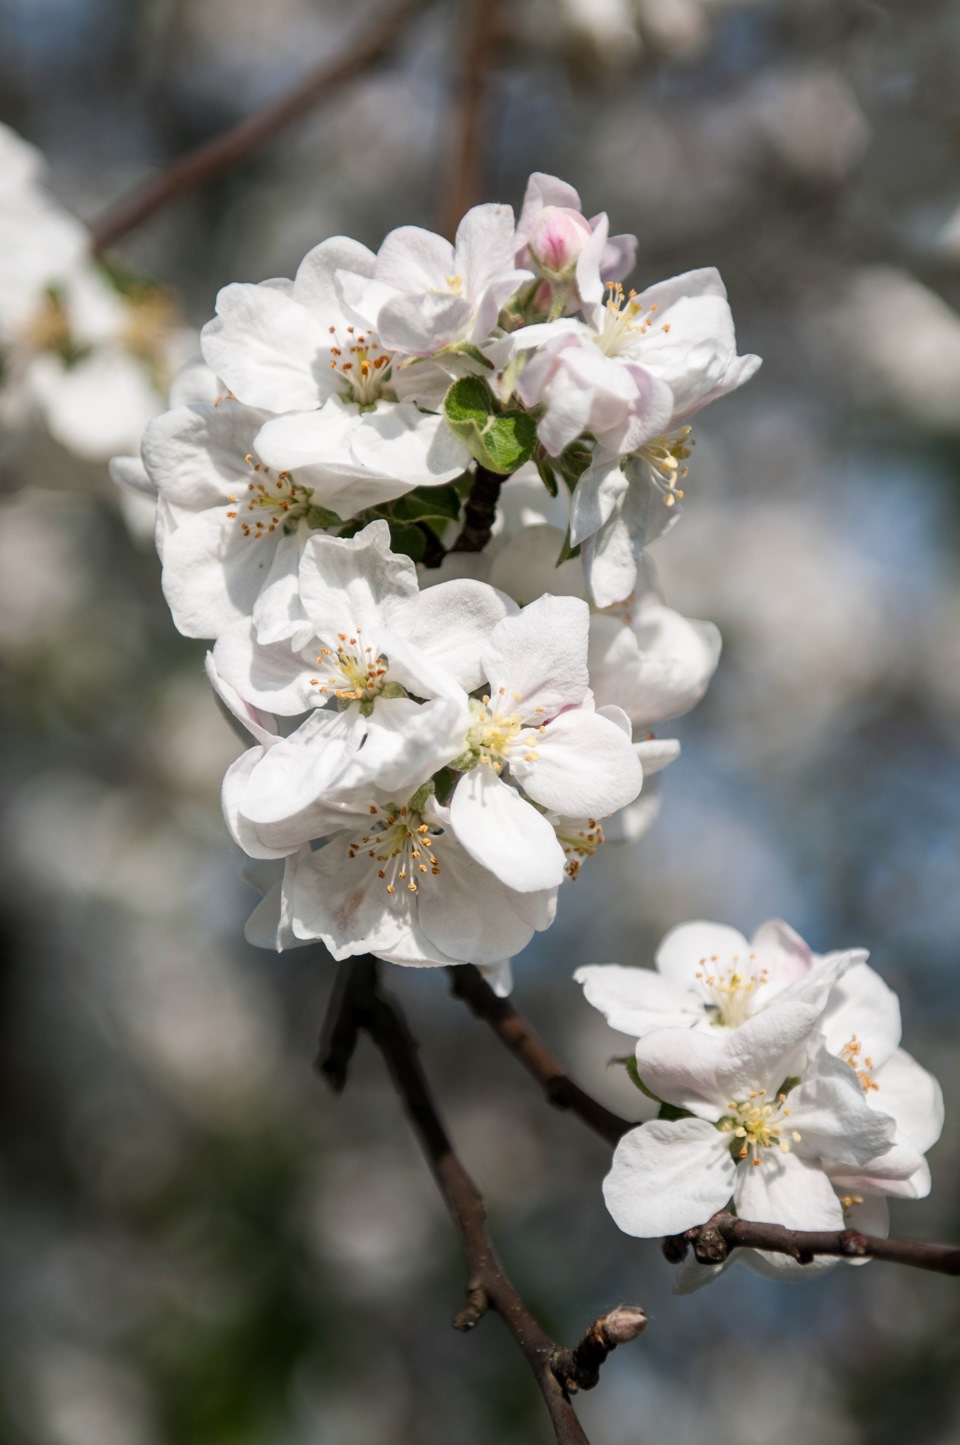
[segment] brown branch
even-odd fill
[[[507,1275],[494,1250],[486,1225],[486,1212],[482,1196],[453,1149],[418,1058],[417,1045],[398,1006],[377,991],[371,961],[363,957],[343,966],[349,975],[332,998],[333,1017],[324,1026],[325,1048],[335,1048],[333,1042],[366,1031],[383,1057],[431,1171],[462,1238],[468,1265],[467,1304],[454,1319],[456,1329],[471,1330],[489,1309],[499,1314],[523,1353],[541,1391],[558,1445],[590,1445],[570,1404],[569,1392],[595,1384],[597,1370],[612,1348],[639,1333],[646,1319],[641,1310],[623,1306],[598,1320],[573,1351],[557,1345],[538,1324]],[[328,1058],[322,1049],[318,1067],[329,1076]]]
[[[343,86],[384,58],[406,23],[426,0],[399,0],[376,19],[366,21],[356,39],[339,56],[316,67],[288,91],[170,165],[108,210],[91,228],[93,252],[100,253],[172,201],[214,178],[240,161],[282,129],[329,99]]]
[[[514,1056],[542,1087],[551,1103],[576,1115],[604,1139],[614,1144],[635,1125],[610,1111],[572,1082],[561,1063],[531,1027],[506,999],[498,997],[474,965],[457,965],[448,968],[453,994],[467,1003],[474,1014],[489,1025]]]
[[[802,1265],[810,1263],[816,1255],[851,1259],[873,1258],[949,1275],[960,1275],[960,1247],[936,1243],[892,1239],[866,1235],[850,1229],[837,1231],[797,1231],[774,1224],[743,1220],[723,1210],[705,1224],[664,1241],[664,1251],[673,1262],[679,1262],[691,1246],[698,1261],[705,1264],[723,1264],[736,1247],[749,1247],[788,1255]]]
[[[445,179],[441,231],[452,238],[464,213],[482,197],[485,181],[485,144],[489,127],[488,103],[491,76],[504,35],[500,13],[502,0],[468,0],[468,13],[465,24],[462,65],[456,92],[456,114],[453,126],[453,137]]]
[[[477,553],[484,549],[491,535],[501,488],[507,478],[492,472],[477,463],[474,478],[464,511],[464,521],[459,535],[449,550],[453,552]]]

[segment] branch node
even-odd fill
[[[467,1292],[467,1303],[454,1317],[452,1323],[454,1329],[464,1333],[473,1329],[490,1309],[491,1303],[485,1289],[480,1286],[471,1286]]]
[[[692,1245],[696,1259],[699,1263],[712,1265],[725,1263],[729,1255],[730,1246],[724,1237],[716,1220],[712,1220],[704,1225],[688,1231],[684,1237]]]
[[[849,1257],[865,1257],[870,1253],[867,1241],[863,1235],[853,1230],[844,1230],[840,1238],[840,1244],[842,1255]]]
[[[598,1382],[600,1369],[609,1355],[618,1345],[630,1342],[644,1330],[648,1321],[645,1311],[637,1306],[620,1305],[596,1320],[573,1349],[559,1346],[550,1357],[550,1367],[567,1395],[594,1388]]]

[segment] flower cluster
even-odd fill
[[[730,310],[717,272],[699,270],[638,292],[623,290],[637,240],[610,234],[606,215],[585,218],[576,191],[552,176],[533,175],[518,223],[506,205],[478,205],[463,217],[454,242],[413,226],[391,231],[376,254],[347,237],[327,238],[306,255],[294,278],[225,286],[202,336],[203,361],[176,384],[175,406],[146,427],[141,451],[146,480],[155,492],[164,591],[181,632],[213,640],[209,674],[223,702],[254,742],[224,781],[224,813],[266,896],[248,924],[248,936],[274,948],[321,938],[336,958],[367,951],[406,965],[471,961],[497,970],[553,919],[558,888],[610,837],[638,837],[657,811],[650,778],[680,751],[651,729],[699,701],[718,661],[720,640],[712,624],[686,619],[665,605],[645,548],[679,513],[694,412],[747,379],[759,361],[737,356]]]
[[[924,1155],[940,1136],[944,1108],[938,1083],[902,1047],[898,999],[857,950],[818,956],[782,921],[764,923],[749,942],[730,926],[703,922],[681,925],[666,936],[656,956],[656,971],[612,965],[584,967],[576,975],[588,999],[616,1029],[639,1038],[630,1066],[635,1082],[661,1103],[660,1117],[629,1132],[619,1144],[605,1187],[606,1205],[622,1230],[643,1237],[676,1234],[702,1223],[731,1200],[740,1217],[800,1229],[855,1229],[874,1234],[888,1233],[887,1195],[919,1199],[930,1191],[930,1174]],[[802,1268],[786,1255],[740,1249],[733,1254],[764,1275],[797,1276]],[[696,1289],[726,1267],[691,1264],[681,1267],[678,1290]],[[838,1262],[822,1256],[801,1270],[805,1278]]]
[[[33,416],[41,416],[55,441],[85,460],[105,462],[115,452],[136,449],[144,425],[164,406],[171,377],[195,348],[195,334],[184,327],[168,294],[159,287],[106,269],[92,257],[88,230],[47,192],[42,184],[44,164],[41,155],[6,126],[0,125],[0,434],[15,435]]]

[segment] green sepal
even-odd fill
[[[539,475],[551,497],[557,498],[559,489],[556,475],[550,465],[544,460],[538,458],[536,462],[537,468]]]
[[[672,1122],[683,1119],[696,1117],[691,1111],[675,1106],[666,1102],[662,1102],[657,1116],[659,1120],[664,1120]]]
[[[431,779],[421,785],[410,798],[407,805],[410,810],[421,814],[428,800],[435,795],[435,782]]]
[[[330,509],[315,503],[311,503],[306,514],[306,519],[310,527],[316,529],[323,529],[344,526],[344,520],[340,515]]]
[[[579,558],[581,554],[581,544],[571,546],[569,525],[565,534],[564,540],[554,566],[558,567],[568,560],[575,558]]]
[[[426,550],[426,539],[423,532],[417,525],[399,522],[391,518],[388,521],[391,548],[394,553],[408,556],[415,562],[421,560]]]

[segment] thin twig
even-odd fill
[[[462,1238],[468,1265],[467,1304],[454,1319],[456,1329],[471,1330],[489,1309],[500,1315],[524,1355],[536,1379],[549,1414],[557,1445],[590,1445],[570,1404],[569,1392],[596,1384],[596,1371],[612,1347],[639,1333],[645,1318],[640,1309],[613,1310],[596,1322],[573,1350],[558,1345],[543,1330],[518,1293],[496,1255],[486,1226],[486,1211],[481,1194],[454,1151],[420,1063],[416,1043],[397,1004],[379,993],[368,959],[356,959],[343,966],[350,976],[339,986],[331,1003],[335,1016],[324,1025],[328,1051],[332,1041],[366,1031],[382,1055],[429,1166]],[[319,1067],[328,1075],[327,1056],[322,1049]],[[355,984],[353,974],[362,975]]]
[[[584,1091],[570,1079],[562,1064],[526,1021],[507,1000],[498,997],[473,965],[459,965],[448,968],[453,994],[467,1003],[474,1014],[489,1025],[514,1056],[542,1087],[551,1103],[573,1113],[608,1142],[615,1143],[635,1125],[610,1111]]]
[[[464,212],[481,199],[485,181],[485,144],[489,127],[489,103],[490,81],[503,38],[500,10],[503,0],[467,0],[468,12],[465,22],[461,69],[457,83],[453,135],[444,186],[441,232],[452,237]]]
[[[836,1231],[798,1231],[774,1224],[744,1220],[724,1211],[715,1215],[706,1224],[664,1241],[665,1251],[672,1260],[679,1261],[690,1246],[699,1262],[706,1264],[723,1263],[735,1247],[749,1247],[788,1255],[801,1264],[808,1264],[817,1256],[831,1256],[850,1259],[873,1258],[949,1275],[960,1275],[960,1248],[955,1246],[865,1235],[851,1229]]]
[[[167,167],[110,209],[90,228],[94,253],[102,252],[166,205],[232,167],[289,124],[328,100],[345,84],[380,61],[398,37],[405,25],[426,0],[399,0],[374,20],[365,22],[356,39],[340,55],[317,66],[289,90]]]

